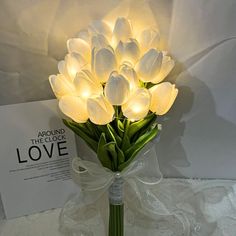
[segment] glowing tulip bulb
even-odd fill
[[[84,66],[85,66],[86,62],[82,56],[80,54],[76,53],[70,53],[72,54],[68,54],[65,59],[66,66],[68,73],[72,80],[73,80],[78,72],[81,71]]]
[[[103,93],[103,89],[102,86],[96,78],[87,70],[81,70],[76,76],[74,80],[74,83],[78,96],[80,96],[86,99],[91,96],[95,96],[99,95]]]
[[[133,93],[127,102],[123,105],[122,106],[122,111],[125,117],[126,117],[132,121],[134,121],[142,119],[148,114],[150,105],[150,99],[151,99],[149,91],[145,88],[139,88]]]

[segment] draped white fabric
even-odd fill
[[[157,202],[157,208],[158,212],[175,212],[177,216],[167,216],[156,218],[154,221],[151,217],[136,211],[132,208],[126,209],[126,224],[125,222],[126,235],[133,235],[140,236],[144,235],[151,236],[161,235],[162,236],[184,236],[188,235],[193,236],[231,236],[235,235],[236,229],[236,182],[227,180],[195,180],[173,179],[163,179],[156,189],[152,189],[152,195],[148,197],[157,196],[165,205],[165,207]],[[10,220],[0,225],[0,236],[26,236],[24,235],[44,236],[48,235],[53,236],[65,235],[59,232],[58,220],[60,209]],[[73,234],[73,230],[67,232],[66,236],[94,236],[104,236],[104,224],[107,204],[102,197],[94,204],[81,208],[81,206],[74,210],[78,212],[78,208],[80,214],[74,215],[82,223],[86,222],[84,229],[90,229],[90,234],[79,234],[78,229],[81,225],[74,225],[74,232],[78,232]]]
[[[175,105],[168,115],[169,119],[163,120],[163,129],[160,141],[156,146],[160,167],[164,175],[170,177],[190,177],[235,179],[236,153],[235,145],[236,135],[236,71],[235,67],[236,55],[236,0],[134,0],[103,0],[99,1],[89,0],[17,0],[0,0],[0,105],[6,104],[53,98],[48,81],[48,75],[57,72],[57,62],[64,56],[66,49],[66,41],[69,37],[73,37],[79,30],[86,27],[94,19],[110,19],[119,15],[127,16],[143,25],[158,25],[161,35],[161,47],[170,51],[177,61],[177,65],[168,80],[177,82],[180,92]],[[157,196],[164,205],[157,201],[158,212],[176,212],[177,215],[152,220],[144,214],[138,213],[131,207],[126,212],[126,230],[136,235],[159,235],[232,236],[236,231],[236,186],[234,181],[212,180],[203,181],[174,179],[165,179],[149,192],[149,197]],[[59,235],[57,228],[57,210],[24,218],[20,218],[4,223],[1,232],[3,236],[28,235]],[[91,235],[104,235],[101,221],[104,214],[104,203],[101,197],[87,213],[79,217],[88,217],[95,215],[89,220],[92,227]],[[89,152],[83,144],[79,149],[79,154],[90,156]]]

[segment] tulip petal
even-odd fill
[[[176,86],[175,85],[168,82],[166,82],[156,85],[149,89],[149,90],[151,94],[152,95],[151,100],[150,110],[158,115],[163,115],[169,111],[169,110],[173,104],[176,98],[178,93],[178,89],[174,87]]]
[[[89,116],[89,119],[95,124],[100,125],[104,125],[109,123],[113,120],[114,114],[114,109],[113,107],[105,97],[101,95],[101,96],[90,98],[88,98],[87,103],[87,108]]]
[[[92,60],[93,64],[92,65],[94,72],[101,83],[102,82],[106,82],[108,79],[111,72],[115,70],[117,65],[115,56],[112,50],[108,48],[103,48],[99,50],[93,50],[93,54],[92,55],[93,59]]]
[[[89,33],[93,36],[94,35],[102,34],[103,35],[109,40],[111,38],[112,32],[112,31],[109,25],[104,21],[98,20],[96,20],[92,22],[93,23],[89,25],[88,29]]]
[[[88,120],[88,116],[86,102],[81,97],[73,96],[63,96],[59,101],[59,107],[62,112],[73,120],[79,123],[84,123]]]
[[[82,39],[86,42],[89,43],[90,41],[90,35],[87,29],[82,29],[84,30],[80,30],[77,34],[76,37]]]
[[[104,35],[100,34],[93,36],[92,39],[91,44],[92,46],[90,47],[94,48],[99,49],[107,47],[109,44],[109,43]]]
[[[124,116],[133,121],[139,120],[142,119],[148,114],[150,105],[150,100],[151,100],[149,91],[145,88],[139,88],[133,93],[127,102],[123,105],[122,106],[122,111],[124,115]]]
[[[56,97],[59,98],[63,96],[68,95],[75,94],[75,89],[72,83],[67,80],[64,75],[60,74],[56,75],[53,75],[49,76],[49,81],[52,89]]]
[[[106,97],[112,105],[121,105],[125,103],[129,97],[130,91],[130,86],[128,81],[125,77],[121,75],[116,72],[113,72],[110,76],[105,86],[105,95]]]
[[[71,80],[74,80],[76,73],[77,73],[82,70],[82,68],[86,65],[86,61],[84,59],[80,54],[76,53],[70,53],[72,54],[67,54],[67,56],[65,58],[66,66],[68,73],[71,78]]]
[[[155,49],[150,49],[148,52],[143,55],[143,56],[136,65],[135,68],[136,71],[138,75],[143,82],[152,82],[158,74],[161,68],[162,59],[163,57],[162,53],[158,51]]]
[[[125,63],[121,65],[120,69],[120,73],[129,81],[130,89],[131,91],[136,90],[139,85],[139,80],[137,75],[135,71],[132,67]]]
[[[73,53],[73,52],[77,53],[84,56],[82,57],[84,58],[89,62],[91,57],[91,53],[89,44],[87,42],[80,38],[72,38],[67,41],[67,46],[69,53]]]
[[[82,70],[81,72],[77,73],[77,74],[74,80],[74,84],[78,95],[86,99],[87,98],[96,95],[102,94],[103,92],[103,88],[102,86],[97,79],[95,79],[91,72],[87,70]]]
[[[159,83],[163,81],[173,68],[175,64],[174,60],[173,60],[168,56],[164,56],[163,59],[161,69],[157,76],[156,77],[152,82],[156,84],[157,83]]]
[[[120,18],[117,18],[113,31],[112,45],[114,46],[118,44],[121,41],[125,42],[130,38],[132,38],[132,29],[130,21],[123,17],[118,17]]]
[[[139,58],[140,52],[138,44],[136,40],[130,39],[129,38],[128,42],[124,43],[121,40],[119,43],[116,49],[116,54],[118,59],[120,63],[121,64],[125,62],[131,63],[133,66]]]
[[[139,43],[141,48],[144,52],[150,49],[151,48],[157,48],[160,41],[160,36],[159,32],[154,29],[150,29],[152,28],[143,30],[137,38],[137,39]]]

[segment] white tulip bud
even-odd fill
[[[125,77],[121,75],[116,72],[113,72],[110,76],[105,86],[105,95],[106,97],[112,105],[121,105],[125,103],[129,97],[130,91],[130,86],[128,81]]]
[[[171,107],[173,104],[176,98],[178,93],[178,89],[174,87],[176,86],[175,85],[168,82],[163,82],[163,83],[156,85],[149,89],[150,92],[152,96],[151,97],[151,101],[150,110],[158,115],[163,115],[168,112]]]
[[[106,48],[109,44],[109,43],[104,35],[100,34],[93,36],[92,39],[91,43],[92,47],[91,45],[92,48],[96,48],[97,50],[102,48]]]
[[[90,34],[87,29],[83,29],[79,31],[76,35],[76,37],[82,39],[88,43],[90,42]]]
[[[76,93],[74,85],[68,80],[67,79],[64,75],[60,74],[56,75],[53,75],[49,76],[49,81],[52,89],[56,97],[59,98],[66,95],[71,95]]]
[[[139,80],[137,75],[135,71],[131,66],[126,63],[124,64],[122,64],[120,68],[120,74],[122,74],[129,82],[131,92],[132,91],[136,90],[136,89],[139,85]]]
[[[113,120],[114,114],[114,108],[104,96],[101,95],[97,97],[88,98],[87,103],[87,108],[89,116],[89,119],[95,124],[100,125],[104,125],[109,123]]]
[[[89,33],[93,36],[94,35],[102,34],[103,35],[109,40],[111,38],[112,32],[112,31],[109,25],[104,21],[98,20],[96,20],[92,22],[93,23],[89,25],[88,29]]]
[[[112,71],[116,70],[117,65],[115,56],[113,51],[109,48],[104,48],[97,50],[93,50],[92,59],[92,64],[93,70],[100,82],[105,82],[108,80],[109,76]]]
[[[86,62],[85,60],[80,54],[76,53],[70,53],[72,54],[67,54],[65,58],[65,63],[67,72],[71,79],[73,81],[77,73],[83,69],[86,64]]]
[[[88,62],[90,62],[91,58],[91,55],[90,46],[87,42],[80,38],[74,38],[67,40],[67,45],[68,51],[69,53],[73,53],[74,52],[79,54],[84,56],[82,57]]]
[[[174,60],[170,59],[172,58],[168,56],[164,56],[162,62],[161,68],[159,73],[158,74],[152,82],[153,83],[159,83],[163,81],[173,68],[175,64]]]
[[[152,48],[157,48],[160,41],[160,36],[159,32],[153,29],[145,29],[138,35],[137,39],[140,45],[141,50],[144,52]]]
[[[143,56],[136,65],[135,68],[136,71],[138,75],[143,82],[152,82],[156,77],[160,71],[161,67],[162,60],[163,56],[161,52],[160,52],[155,49],[150,49],[148,52],[143,55]]]
[[[102,86],[96,78],[87,70],[83,70],[78,73],[77,74],[74,80],[74,84],[78,95],[86,99],[87,98],[95,95],[99,95],[103,93],[103,88]]]
[[[113,31],[112,46],[114,46],[114,47],[121,41],[125,42],[130,38],[132,38],[132,27],[130,21],[123,17],[118,17],[120,18],[117,18]]]
[[[86,101],[80,97],[74,96],[70,96],[66,95],[68,96],[63,96],[59,101],[59,107],[62,112],[67,116],[78,123],[84,123],[88,120],[88,116],[87,109]]]
[[[125,43],[124,44],[121,40],[119,43],[116,49],[116,55],[120,63],[121,64],[125,62],[131,63],[133,65],[136,63],[139,58],[140,54],[140,52],[138,44],[136,40],[130,39]]]
[[[148,114],[150,105],[150,101],[151,99],[149,91],[145,88],[139,88],[132,94],[127,102],[123,105],[122,106],[122,111],[124,115],[124,116],[133,121],[139,120],[142,119]]]

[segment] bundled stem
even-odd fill
[[[124,236],[124,204],[120,205],[116,205],[110,204],[109,207],[110,212],[109,215],[109,236]]]

